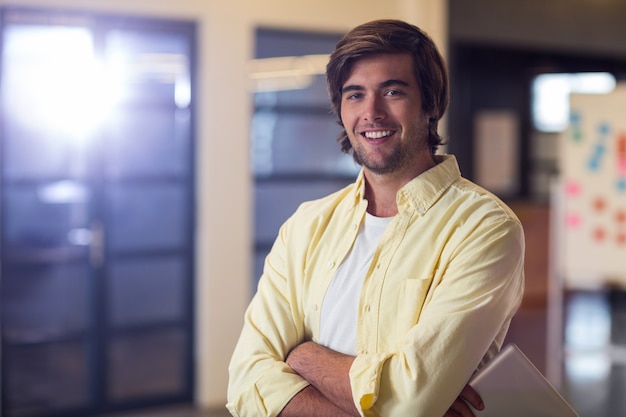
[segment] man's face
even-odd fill
[[[432,159],[427,141],[428,135],[428,116],[423,110],[420,88],[414,74],[412,57],[409,53],[376,55],[360,59],[354,63],[342,87],[341,108],[341,118],[356,156],[366,169],[375,174],[407,175],[411,178],[422,171],[422,166]]]

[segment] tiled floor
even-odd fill
[[[562,393],[582,417],[603,417],[626,416],[626,293],[613,291],[571,292],[566,303],[565,318],[565,355]]]
[[[100,417],[230,417],[230,415],[226,409],[222,408],[207,410],[198,410],[190,405],[177,405],[177,406],[154,408],[150,408],[143,410],[132,412],[111,415],[103,416],[97,416]]]

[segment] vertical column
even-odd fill
[[[449,4],[448,0],[398,0],[398,7],[401,13],[403,19],[417,25],[429,34],[437,46],[440,52],[447,61],[448,57],[448,16]],[[439,125],[439,133],[444,139],[447,135],[447,116],[445,114]],[[439,153],[446,152],[442,146]]]

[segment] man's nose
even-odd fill
[[[370,96],[366,101],[365,105],[365,109],[364,116],[365,120],[372,122],[378,120],[384,119],[386,113],[383,105],[382,98],[374,96]]]

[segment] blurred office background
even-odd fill
[[[381,18],[401,18],[422,26],[434,38],[449,62],[452,91],[451,107],[440,129],[450,139],[445,151],[457,155],[463,175],[492,190],[513,207],[525,225],[527,290],[507,340],[516,343],[584,417],[626,415],[626,263],[607,277],[600,273],[572,281],[563,273],[561,249],[567,242],[561,226],[562,141],[571,125],[569,94],[607,94],[626,79],[626,2],[615,0],[398,0],[384,1],[192,0],[166,1],[82,0],[0,0],[0,237],[1,415],[9,417],[56,417],[108,415],[182,417],[224,415],[228,361],[239,332],[243,315],[279,225],[302,201],[324,195],[350,182],[359,170],[334,142],[339,129],[329,111],[323,74],[326,56],[344,32],[361,22]],[[604,259],[588,256],[592,271],[603,271]],[[615,194],[601,204],[623,207],[623,195]],[[619,218],[607,231],[624,229]]]

